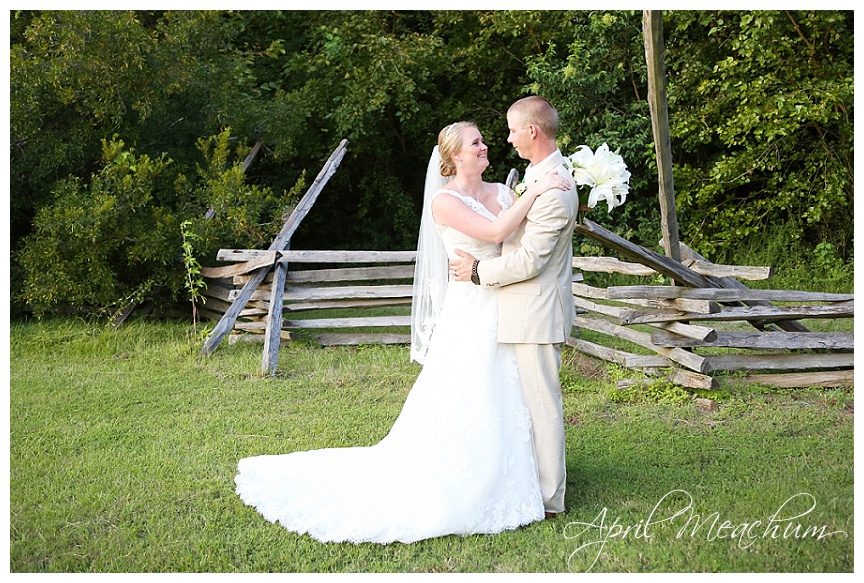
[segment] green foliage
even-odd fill
[[[188,293],[192,305],[193,319],[193,324],[197,326],[197,303],[206,303],[206,298],[202,295],[201,290],[206,289],[207,285],[201,274],[201,267],[195,256],[194,250],[194,243],[202,238],[190,230],[191,221],[186,220],[181,223],[180,228],[182,239],[183,260],[185,271],[185,276],[184,285]]]
[[[270,188],[248,182],[242,161],[248,153],[248,148],[242,147],[232,150],[232,132],[226,129],[217,136],[198,140],[197,147],[204,161],[196,165],[196,179],[183,182],[183,190],[195,204],[196,218],[190,220],[202,240],[198,253],[205,261],[213,261],[218,248],[233,246],[241,248],[267,248],[278,233],[297,202],[299,192],[305,185],[305,174],[301,173],[290,190],[278,195]]]
[[[18,259],[27,277],[21,298],[39,315],[66,305],[76,309],[101,309],[112,305],[148,280],[170,261],[177,246],[177,228],[176,219],[171,210],[159,204],[156,193],[171,186],[166,179],[170,162],[163,158],[155,159],[126,150],[122,141],[103,142],[104,167],[86,184],[74,177],[57,183],[53,204],[41,208],[35,217],[33,233],[27,237]]]
[[[18,259],[26,280],[20,299],[39,317],[50,311],[105,312],[146,282],[150,300],[176,301],[184,288],[189,292],[189,268],[203,260],[212,261],[220,247],[259,247],[275,237],[292,207],[293,196],[303,185],[303,177],[288,194],[278,198],[270,189],[247,184],[241,160],[232,160],[229,130],[212,139],[198,141],[203,163],[199,165],[197,181],[171,171],[171,161],[164,158],[154,160],[145,154],[139,155],[118,139],[103,143],[103,168],[86,184],[74,177],[59,183],[51,205],[42,207],[34,220],[34,231],[24,241]],[[182,234],[194,235],[196,242],[184,241]],[[182,216],[198,217],[180,222]]]
[[[854,293],[854,263],[851,259],[846,261],[841,258],[832,244],[828,242],[819,243],[812,249],[802,244],[800,238],[801,228],[799,220],[783,224],[770,224],[762,231],[743,241],[735,249],[727,249],[717,253],[717,262],[724,264],[771,266],[775,274],[768,280],[747,282],[749,287],[775,289],[793,289],[805,291],[819,291],[835,293]]]
[[[594,149],[606,142],[612,150],[621,154],[632,175],[627,203],[610,214],[598,208],[589,216],[592,220],[651,248],[656,246],[659,230],[659,212],[657,206],[657,185],[650,115],[647,102],[646,68],[641,29],[641,11],[578,11],[568,15],[569,33],[565,36],[559,34],[543,54],[529,57],[527,71],[532,80],[526,87],[530,92],[544,95],[554,103],[559,112],[560,122],[558,141],[563,153],[572,153],[578,145],[585,144]]]
[[[682,233],[707,255],[737,244],[773,223],[797,222],[805,242],[831,241],[846,258],[851,254],[853,177],[853,104],[852,15],[848,12],[808,11],[760,12],[673,12],[667,20],[670,119],[675,162],[675,181]]]
[[[676,405],[682,405],[692,402],[693,396],[680,385],[663,378],[658,378],[633,386],[621,389],[613,389],[609,394],[610,401],[621,404],[639,404],[654,403]]]
[[[565,152],[583,143],[595,148],[604,142],[621,153],[632,174],[627,204],[610,214],[595,210],[590,218],[643,246],[656,247],[660,229],[653,141],[648,113],[641,11],[252,11],[18,11],[11,14],[10,87],[12,295],[17,306],[49,312],[63,305],[103,308],[148,281],[167,298],[180,298],[184,287],[178,226],[185,219],[202,238],[195,251],[202,265],[213,261],[216,249],[227,246],[266,247],[311,171],[315,174],[342,138],[349,139],[348,154],[291,241],[294,248],[410,249],[415,245],[426,163],[439,128],[460,118],[477,121],[491,152],[487,180],[498,181],[525,164],[506,142],[504,114],[513,100],[527,93],[544,93],[562,114],[558,140]],[[714,261],[754,239],[770,225],[783,225],[798,236],[791,241],[806,251],[828,243],[837,262],[831,261],[824,246],[814,255],[838,277],[852,264],[853,13],[837,11],[664,12],[665,51],[676,192],[681,238]],[[86,267],[57,267],[66,293],[55,290],[37,275],[36,240],[47,252],[49,231],[85,221],[94,202],[78,201],[104,169],[103,144],[117,136],[136,158],[171,161],[133,221],[149,263],[126,265],[106,251]],[[249,168],[238,163],[259,142],[263,145]],[[123,241],[101,246],[119,251],[132,244]]]

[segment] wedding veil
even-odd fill
[[[436,144],[428,163],[424,190],[424,196],[415,267],[411,316],[411,360],[423,364],[430,340],[441,309],[448,281],[448,258],[447,253],[432,216],[431,204],[434,196],[449,180],[440,173],[441,156]]]

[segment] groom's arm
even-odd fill
[[[536,200],[526,219],[525,229],[518,248],[505,255],[496,258],[480,261],[476,269],[481,285],[494,287],[504,286],[533,278],[543,270],[549,261],[558,240],[570,219],[569,206],[563,197],[576,195],[571,191],[558,193],[547,192]]]

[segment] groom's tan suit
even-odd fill
[[[564,446],[564,427],[559,373],[562,348],[570,334],[575,316],[575,308],[572,296],[572,235],[578,207],[578,197],[574,187],[567,191],[549,190],[538,197],[522,224],[503,244],[502,257],[480,261],[477,272],[482,286],[499,287],[499,315],[498,342],[515,345],[517,361],[526,403],[531,414],[540,485],[547,512],[563,513],[566,476]],[[563,163],[563,155],[557,151],[535,166],[530,166],[525,172],[525,184],[531,184],[546,174],[556,171],[576,185]]]

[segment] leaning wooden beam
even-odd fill
[[[666,358],[697,372],[704,373],[708,370],[705,358],[687,350],[676,348],[666,348],[657,346],[651,342],[650,334],[645,333],[621,326],[617,326],[608,322],[586,318],[576,317],[574,322],[576,326],[606,334],[610,336],[624,339],[655,352]]]
[[[626,257],[636,261],[684,285],[692,287],[703,287],[707,288],[720,286],[712,283],[703,276],[689,269],[680,262],[633,243],[611,232],[586,218],[583,222],[575,227],[576,232],[596,240]]]
[[[283,251],[302,220],[306,216],[326,183],[335,171],[344,156],[347,149],[347,139],[342,141],[324,165],[315,180],[283,226],[280,232],[270,246],[269,251]],[[226,312],[205,341],[201,351],[201,355],[209,355],[218,347],[225,335],[231,331],[238,316],[257,287],[269,271],[269,267],[262,267],[255,272],[255,276],[246,283],[238,296],[234,301],[230,309]]]
[[[340,250],[288,250],[281,253],[279,260],[288,263],[363,263],[376,262],[381,263],[390,262],[395,263],[416,261],[416,251],[372,251],[364,250],[360,251]],[[224,261],[248,261],[268,253],[264,250],[244,249],[220,249],[217,253],[217,260]]]
[[[581,352],[599,359],[604,360],[618,364],[626,368],[639,369],[650,369],[668,367],[673,366],[672,362],[664,357],[657,355],[639,355],[611,348],[578,338],[570,337],[567,341],[567,345],[572,347]]]
[[[668,256],[676,262],[681,259],[678,247],[679,235],[674,190],[673,169],[666,89],[665,49],[662,10],[644,10],[642,23],[643,29],[643,39],[646,61],[646,74],[648,89],[647,101],[649,105],[658,171],[659,198],[661,214],[661,227],[663,234],[663,246]]]
[[[659,327],[684,336],[702,340],[709,340],[717,335],[711,328],[678,322],[653,322],[648,324],[655,327]],[[575,306],[592,312],[601,314],[615,318],[620,320],[622,313],[628,311],[626,308],[594,303],[577,296],[573,296]]]
[[[850,367],[854,366],[854,353],[779,353],[767,354],[739,354],[705,355],[709,369],[705,372],[747,370],[755,371],[762,370],[783,370],[792,371],[797,370],[820,369],[826,370]]]
[[[746,288],[735,289],[719,288],[690,288],[667,286],[611,286],[606,289],[608,299],[618,300],[629,299],[679,298],[698,299],[717,301],[744,301],[748,300],[759,301],[805,302],[840,302],[854,299],[854,294],[842,294],[788,290],[762,290]]]
[[[707,287],[719,287],[737,289],[743,289],[747,287],[746,285],[733,278],[727,277],[716,278],[707,276],[712,285]],[[794,332],[809,332],[808,328],[794,320],[782,320],[775,322],[769,322],[784,330]],[[679,242],[682,260],[696,260],[707,261],[706,258],[691,249],[685,244]],[[743,301],[744,304],[750,306],[763,306],[772,305],[768,301]],[[749,322],[755,327],[761,330],[770,323],[762,322]]]
[[[740,266],[720,265],[695,259],[682,262],[694,271],[702,275],[707,275],[715,277],[732,277],[749,280],[764,280],[773,277],[773,268],[769,267],[755,266]]]
[[[277,263],[273,269],[273,279],[271,285],[270,305],[266,321],[266,327],[261,368],[262,374],[271,376],[275,374],[278,358],[278,352],[281,341],[281,332],[283,325],[283,308],[285,280],[288,267],[288,263]]]
[[[622,262],[615,258],[609,257],[581,257],[577,256],[573,258],[573,267],[579,269],[592,272],[615,273],[638,276],[651,276],[656,274],[655,270],[638,263],[634,263]]]
[[[624,310],[619,316],[622,325],[643,324],[657,322],[682,321],[729,321],[746,320],[750,322],[766,321],[777,322],[784,320],[795,320],[803,318],[849,318],[854,317],[854,301],[848,301],[828,305],[735,307],[725,308],[718,313],[709,314],[692,312],[681,312],[657,310],[652,311],[632,310]]]
[[[714,347],[769,350],[854,350],[854,333],[778,332],[716,332],[716,338],[712,341],[708,342],[686,337],[663,330],[655,330],[651,335],[653,342],[659,346],[688,348],[701,347]]]
[[[747,375],[743,377],[737,376],[721,380],[721,384],[735,385],[740,384],[763,384],[781,388],[793,388],[817,386],[828,387],[854,387],[854,370],[843,370],[841,371],[825,371],[790,373],[762,374]]]

